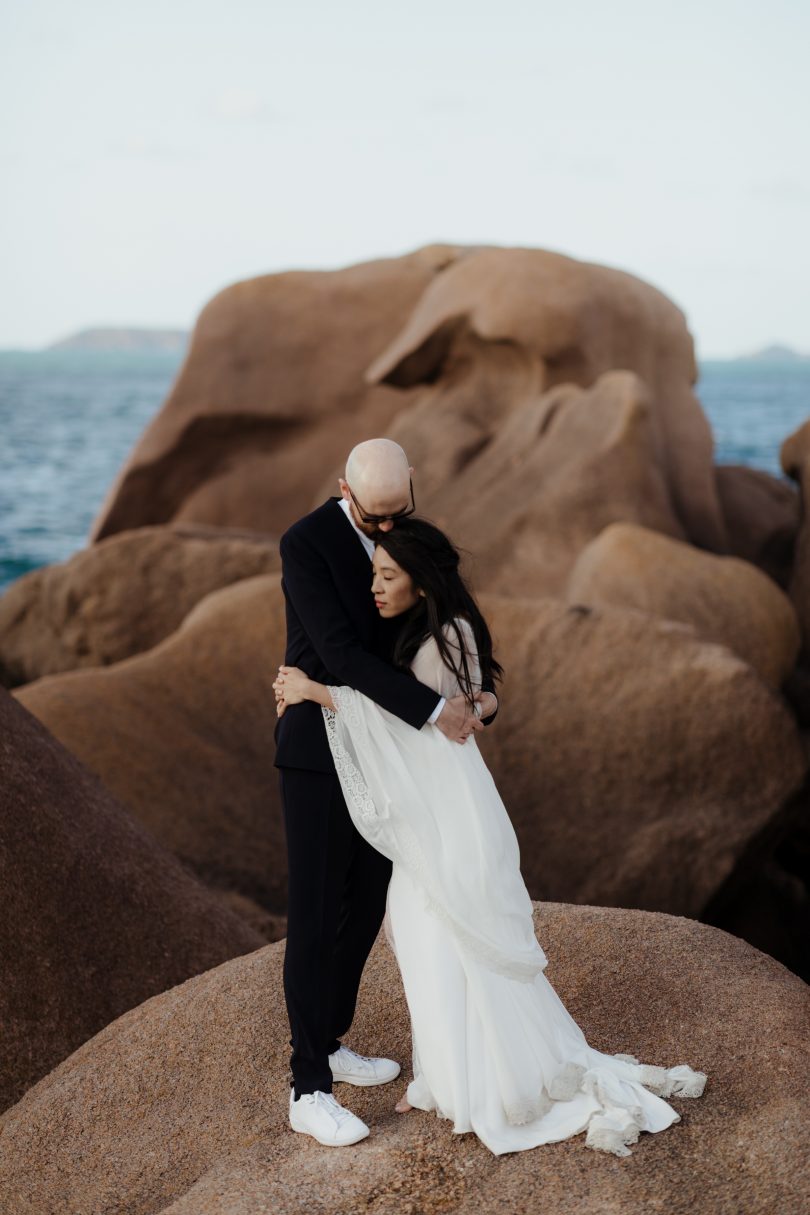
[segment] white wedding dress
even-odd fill
[[[450,741],[433,725],[417,731],[352,688],[329,688],[337,711],[323,709],[332,754],[353,821],[365,839],[393,861],[385,926],[400,969],[412,1026],[413,1076],[406,1093],[411,1105],[452,1120],[455,1133],[474,1132],[494,1154],[524,1150],[586,1132],[587,1146],[625,1156],[641,1131],[659,1132],[681,1118],[663,1097],[701,1095],[707,1076],[684,1065],[668,1069],[643,1065],[630,1054],[609,1055],[592,1048],[543,973],[547,960],[534,935],[531,901],[520,873],[518,844],[512,825],[473,736],[463,746]],[[431,638],[422,645],[412,664],[415,677],[448,698],[459,693],[458,683]],[[473,678],[480,688],[480,673],[471,627],[458,619]],[[459,632],[446,625],[447,640],[458,646]]]

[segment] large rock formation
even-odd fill
[[[97,1031],[135,1005],[227,959],[259,947],[267,941],[219,902],[149,836],[92,774],[8,694],[0,690],[0,956],[3,960],[0,1006],[3,1046],[0,1056],[0,1109],[14,1103],[27,1089]]]
[[[270,912],[286,911],[286,859],[274,758],[275,700],[271,685],[284,654],[284,609],[278,574],[242,580],[208,596],[195,607],[178,630],[152,650],[111,666],[47,677],[16,691],[18,698],[120,798],[152,835],[213,887],[250,897]]]
[[[806,657],[810,663],[810,418],[805,423],[784,440],[780,452],[780,458],[783,470],[797,482],[800,496],[800,523],[789,588],[789,592],[796,608],[801,626]]]
[[[536,909],[536,930],[551,960],[546,974],[594,1046],[667,1066],[685,1062],[708,1072],[708,1088],[699,1102],[672,1100],[683,1120],[658,1135],[642,1135],[630,1159],[602,1158],[585,1147],[583,1138],[496,1158],[472,1135],[454,1135],[448,1122],[419,1111],[403,1116],[393,1113],[403,1082],[338,1094],[371,1126],[371,1137],[355,1148],[336,1151],[290,1131],[287,1124],[288,1029],[282,996],[282,945],[273,945],[215,968],[134,1008],[84,1045],[0,1118],[0,1192],[13,1197],[14,1215],[65,1215],[102,1210],[111,1215],[243,1215],[265,1209],[280,1215],[366,1211],[467,1215],[542,1209],[550,1215],[666,1210],[671,1215],[773,1214],[803,1211],[810,1182],[806,1149],[807,987],[777,963],[734,937],[688,920],[636,911],[546,905]],[[366,970],[351,1044],[364,1052],[393,1054],[408,1072],[410,1045],[405,1001],[393,959],[381,939]]]
[[[523,870],[532,895],[537,898],[660,909],[696,917],[747,845],[800,784],[808,764],[797,728],[782,698],[725,647],[700,641],[689,626],[622,609],[484,596],[482,600],[507,677],[497,722],[484,733],[481,746],[518,832]]]
[[[725,648],[700,641],[689,627],[616,608],[590,610],[550,600],[516,600],[486,596],[482,598],[507,674],[500,715],[481,745],[520,837],[524,874],[534,897],[646,907],[698,916],[745,846],[800,782],[807,763],[794,724],[781,699]],[[274,700],[271,685],[283,646],[283,602],[276,575],[242,581],[205,598],[178,631],[152,651],[105,669],[53,676],[18,690],[18,697],[109,786],[158,839],[189,863],[205,880],[240,890],[272,911],[283,912],[286,884],[283,836],[273,761]]]
[[[37,569],[17,580],[0,599],[0,681],[10,688],[60,671],[107,665],[153,647],[176,629],[194,605],[209,592],[243,578],[281,569],[277,546],[271,538],[257,533],[236,533],[225,530],[174,526],[135,529],[82,550],[65,562]]]
[[[778,688],[792,669],[799,653],[800,635],[796,614],[788,596],[767,576],[748,561],[705,553],[692,546],[645,528],[623,523],[607,526],[580,554],[567,585],[567,602],[595,606],[614,605],[691,624],[702,638],[728,646],[758,672],[763,679]]]
[[[714,470],[728,539],[729,553],[757,565],[784,589],[788,588],[799,524],[799,495],[788,481],[773,476],[765,471],[746,466],[720,465]]]
[[[587,411],[594,409],[596,433],[607,440],[617,426],[648,428],[642,444],[630,445],[636,460],[652,466],[633,469],[633,485],[661,482],[651,512],[664,511],[664,527],[711,549],[725,550],[725,526],[714,481],[711,429],[691,389],[697,375],[692,344],[683,315],[664,295],[629,274],[539,250],[432,246],[403,257],[333,271],[270,275],[231,286],[211,300],[198,319],[189,355],[167,401],[132,453],[95,522],[96,539],[127,528],[179,519],[280,531],[312,505],[314,486],[332,483],[348,448],[361,439],[387,432],[402,439],[418,471],[418,501],[430,511],[440,510],[447,479],[468,469],[468,483],[486,495],[488,512],[502,508],[504,484],[481,486],[476,469],[509,416],[528,407],[535,411],[526,427],[532,446],[558,443],[562,427],[570,464],[578,440],[589,451]],[[626,369],[644,382],[616,392],[618,405],[604,404],[611,392],[552,396],[537,413],[537,397],[563,382],[590,388],[611,369]],[[629,497],[630,519],[650,523],[638,498],[629,492],[606,506],[608,522]],[[646,423],[636,420],[640,408],[649,412]]]
[[[403,442],[414,465],[417,509],[436,518],[471,555],[475,590],[487,592],[508,675],[501,716],[482,744],[518,829],[529,887],[538,897],[637,905],[700,916],[800,784],[808,762],[795,723],[810,724],[810,668],[795,665],[795,621],[784,599],[759,571],[788,588],[800,498],[788,485],[751,470],[713,468],[711,430],[694,394],[695,356],[683,314],[662,293],[628,274],[540,250],[434,245],[406,255],[332,271],[268,275],[230,286],[206,304],[170,395],[127,461],[94,523],[93,548],[68,565],[23,581],[0,604],[0,658],[8,682],[30,681],[17,693],[161,841],[258,926],[285,909],[286,886],[274,756],[272,678],[282,653],[283,611],[277,579],[244,577],[277,567],[273,537],[333,489],[347,450],[360,439],[385,432]],[[253,537],[173,537],[177,528],[252,529]],[[796,612],[806,617],[800,541],[791,590]],[[805,439],[786,443],[787,466],[800,479]]]
[[[720,551],[726,546],[725,531],[713,478],[711,430],[691,387],[697,376],[692,342],[682,313],[660,292],[628,274],[539,250],[482,248],[458,258],[431,282],[403,329],[369,369],[368,379],[408,387],[421,383],[423,391],[407,412],[398,414],[397,429],[415,465],[433,470],[428,483],[437,488],[491,440],[508,413],[534,401],[539,393],[566,382],[588,387],[613,368],[631,371],[648,386],[654,459],[661,469],[680,525],[692,541]],[[511,365],[511,374],[505,377],[503,364]],[[544,426],[552,424],[553,409]]]
[[[701,914],[701,921],[725,929],[774,957],[806,980],[810,980],[810,777],[809,773],[803,785],[749,843],[726,881],[718,889]]]
[[[441,477],[425,505],[431,517],[474,557],[475,582],[479,588],[523,597],[549,595],[564,597],[569,574],[582,548],[614,520],[628,520],[679,537],[684,535],[672,505],[665,467],[656,454],[655,424],[648,391],[638,377],[629,372],[617,371],[604,373],[587,391],[568,384],[553,389],[511,414],[481,453],[457,472]],[[415,411],[398,420],[391,432],[410,453],[427,443],[433,431]],[[440,447],[432,464],[447,455],[447,448]]]
[[[436,273],[459,254],[454,246],[437,245],[400,258],[384,259],[330,272],[309,271],[267,275],[231,285],[212,298],[197,319],[188,355],[164,406],[147,429],[111,489],[92,530],[96,539],[125,529],[175,520],[253,528],[276,535],[311,506],[314,487],[353,444],[371,433],[384,433],[403,396],[392,388],[367,384],[362,377],[369,362],[391,340]]]

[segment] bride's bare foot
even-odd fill
[[[403,1113],[411,1111],[413,1108],[408,1101],[406,1096],[403,1096],[395,1107],[396,1112]]]

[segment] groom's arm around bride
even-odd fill
[[[283,585],[287,607],[287,650],[284,664],[302,668],[309,677],[320,682],[351,686],[418,730],[429,720],[441,701],[437,693],[404,672],[398,670],[389,662],[392,636],[390,622],[377,620],[370,591],[370,561],[334,498],[292,526],[281,538]],[[333,770],[318,706],[304,703],[288,707],[277,726],[278,765]],[[493,687],[482,689],[490,694],[496,711],[480,719],[470,719],[469,708],[461,696],[445,703],[436,725],[449,737],[459,742],[472,729],[478,729],[494,720],[497,710]]]

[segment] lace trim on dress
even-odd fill
[[[538,943],[536,959],[524,962],[504,956],[501,950],[489,944],[468,930],[450,915],[441,901],[430,888],[429,877],[418,840],[403,826],[400,833],[401,863],[424,891],[428,910],[444,922],[470,954],[495,973],[524,982],[532,982],[547,965],[546,955]],[[336,711],[322,706],[327,735],[335,766],[347,802],[351,802],[360,820],[367,822],[378,817],[378,812],[365,779],[338,737]],[[336,708],[350,725],[361,726],[350,697],[343,696],[343,688],[330,686],[329,691]]]
[[[586,1127],[586,1146],[620,1156],[631,1155],[628,1145],[637,1142],[640,1132],[648,1128],[641,1105],[628,1103],[617,1091],[617,1078],[642,1085],[660,1097],[674,1096],[696,1098],[702,1095],[707,1079],[706,1075],[682,1064],[669,1069],[642,1065],[632,1055],[616,1054],[611,1057],[628,1064],[628,1077],[619,1077],[607,1068],[597,1066],[591,1068],[572,1062],[566,1063],[547,1089],[543,1088],[535,1100],[514,1103],[504,1109],[507,1120],[511,1125],[525,1125],[544,1117],[557,1101],[571,1101],[579,1091],[594,1096],[600,1107],[590,1115]]]
[[[595,1067],[584,1072],[580,1087],[599,1099],[601,1108],[590,1116],[586,1130],[586,1146],[621,1156],[631,1155],[628,1145],[637,1142],[640,1132],[648,1129],[641,1107],[628,1104],[615,1094],[616,1075],[604,1068]],[[683,1064],[669,1069],[642,1065],[631,1055],[616,1054],[612,1057],[628,1064],[628,1081],[644,1086],[658,1096],[700,1097],[704,1090],[708,1076]],[[680,1121],[680,1115],[676,1115],[674,1121]]]
[[[586,1146],[623,1157],[631,1154],[628,1145],[637,1142],[640,1132],[648,1129],[641,1105],[628,1103],[617,1090],[617,1079],[642,1085],[659,1096],[699,1097],[704,1092],[707,1076],[684,1065],[667,1069],[642,1065],[631,1055],[615,1054],[612,1058],[628,1063],[628,1076],[620,1077],[604,1067],[587,1067],[570,1061],[565,1064],[547,1089],[543,1088],[535,1099],[511,1103],[503,1109],[509,1125],[527,1125],[544,1117],[556,1102],[571,1101],[580,1091],[596,1098],[600,1107],[592,1113],[583,1129],[586,1134]],[[408,1088],[409,1101],[423,1109],[432,1109],[442,1117],[450,1117],[441,1110],[423,1080],[415,1063],[413,1080]]]
[[[322,710],[326,726],[327,734],[337,773],[343,788],[344,794],[348,794],[361,819],[370,820],[377,816],[376,808],[364,778],[345,749],[340,743],[337,736],[335,711],[322,705]],[[348,719],[357,723],[358,719],[349,700],[340,697],[340,689],[336,687],[329,688],[333,702]]]

